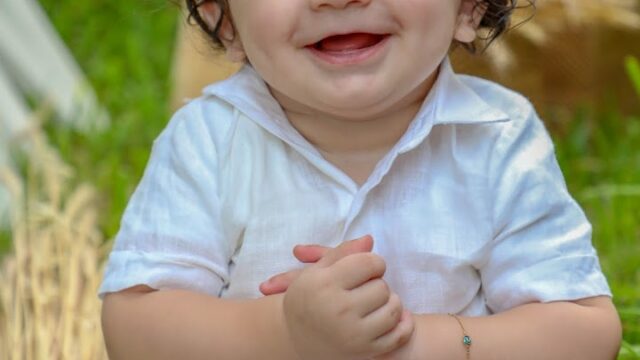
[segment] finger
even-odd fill
[[[350,291],[350,295],[354,303],[359,304],[359,315],[363,317],[382,307],[388,302],[391,295],[391,292],[386,282],[380,278],[369,280],[369,281],[358,287],[357,287]]]
[[[392,330],[375,339],[373,343],[374,352],[380,355],[389,353],[399,349],[410,341],[415,332],[415,323],[412,314],[407,310],[403,310],[399,323]]]
[[[317,263],[321,266],[329,266],[335,263],[339,260],[343,258],[352,254],[364,252],[370,252],[373,248],[373,239],[369,234],[358,239],[348,241],[344,242],[335,248],[328,251]]]
[[[294,270],[279,274],[272,277],[268,280],[260,284],[259,289],[263,295],[267,296],[286,292],[290,284],[299,276],[302,271],[301,269]]]
[[[403,313],[403,306],[398,295],[392,292],[386,304],[369,314],[363,318],[363,326],[367,332],[367,336],[372,339],[376,339],[386,334],[391,331],[400,323]]]
[[[332,248],[324,246],[310,244],[312,245],[299,245],[295,246],[293,252],[295,257],[300,261],[304,263],[314,263],[320,260]],[[372,246],[364,236],[353,241],[346,241],[349,243],[347,251],[348,254],[371,251]]]
[[[294,256],[300,261],[304,263],[314,263],[320,260],[331,248],[323,246],[317,245],[298,245],[294,247],[293,252]]]
[[[383,276],[386,270],[386,262],[379,256],[372,253],[358,253],[343,258],[327,269],[331,272],[332,278],[340,288],[347,290],[351,290],[362,285],[372,279],[379,278]]]

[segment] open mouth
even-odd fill
[[[373,47],[383,41],[388,36],[383,34],[359,33],[352,33],[350,34],[336,35],[325,38],[310,46],[319,51],[331,53],[336,53],[357,51]]]
[[[336,66],[343,66],[369,63],[383,54],[390,35],[386,34],[358,33],[351,33],[347,34],[337,35],[327,37],[317,42],[306,47],[315,58],[323,62]]]

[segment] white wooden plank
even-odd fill
[[[107,113],[98,105],[95,95],[78,66],[40,7],[36,0],[0,0],[0,168],[13,166],[9,154],[9,143],[24,129],[29,126],[31,113],[23,97],[23,92],[37,96],[55,111],[60,119],[81,129],[88,131],[98,131],[108,126],[109,121]],[[0,183],[0,227],[5,227],[8,223],[9,196]]]
[[[9,78],[4,69],[0,66],[0,148],[6,147],[8,139],[15,135],[19,131],[25,128],[29,120],[29,116],[30,112],[19,90]]]
[[[11,139],[27,127],[29,120],[29,111],[19,91],[9,79],[8,75],[0,66],[0,170],[13,167],[9,154],[9,147]],[[8,193],[1,182],[0,184],[0,228],[6,228],[9,224],[9,213],[10,199]]]
[[[105,112],[98,106],[95,95],[69,52],[55,31],[37,2],[33,0],[1,0],[0,5],[0,65],[9,71],[13,79],[24,89],[38,95],[52,106],[62,120],[71,121],[81,128],[101,128],[107,125],[108,119]]]

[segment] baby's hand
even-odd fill
[[[405,310],[403,314],[403,318],[401,319],[401,323],[407,321],[411,322],[414,326],[414,329],[409,339],[406,343],[401,346],[390,352],[376,357],[370,360],[408,360],[415,359],[424,358],[424,355],[418,355],[417,344],[417,334],[419,330],[418,328],[419,324],[416,322],[414,322],[414,315],[409,312]]]
[[[284,293],[292,282],[299,276],[303,269],[296,269],[273,276],[266,281],[260,284],[259,290],[266,296]],[[317,263],[331,248],[318,245],[299,245],[293,248],[293,254],[298,260],[304,263]],[[347,256],[353,254],[367,252],[371,252],[373,245],[373,239],[369,236],[365,236],[354,240],[343,242],[342,256]]]
[[[283,305],[284,317],[294,345],[298,353],[306,359],[343,359],[368,358],[391,352],[407,342],[414,331],[412,317],[405,312],[398,296],[390,292],[386,284],[381,278],[387,268],[382,258],[369,252],[346,255],[349,251],[349,244],[345,243],[336,248],[328,250],[318,262],[304,269],[290,285],[285,294]]]

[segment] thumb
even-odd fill
[[[371,235],[366,235],[357,239],[344,242],[335,248],[327,250],[327,252],[317,263],[322,266],[329,266],[341,259],[347,256],[358,253],[367,252],[371,252],[373,248],[373,239]]]

